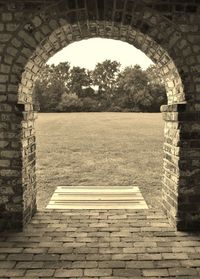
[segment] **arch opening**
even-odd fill
[[[19,87],[18,95],[19,97],[18,102],[25,104],[25,110],[28,117],[26,121],[28,129],[27,130],[33,129],[32,125],[34,121],[33,119],[34,115],[33,111],[32,94],[35,81],[43,66],[45,65],[49,58],[73,41],[78,41],[89,37],[80,31],[80,25],[73,24],[72,26],[68,25],[64,25],[55,30],[47,37],[43,41],[43,43],[36,47],[35,51],[29,59],[25,67],[25,70],[22,75],[21,83]],[[181,79],[177,69],[173,61],[170,57],[166,50],[165,50],[150,37],[136,29],[121,25],[113,34],[107,33],[101,36],[105,38],[113,38],[119,40],[125,41],[141,50],[156,64],[158,69],[165,84],[167,94],[168,104],[184,103],[185,98],[183,92],[183,88]],[[34,212],[36,207],[36,187],[35,168],[26,167],[29,160],[30,154],[34,155],[36,150],[30,151],[30,144],[28,144],[26,148],[26,159],[23,160],[24,164],[25,174],[29,174],[26,177],[29,187],[27,187],[23,194],[23,199],[27,202],[23,204],[26,209],[25,212]],[[33,161],[28,163],[30,166],[35,163],[35,155],[33,157]],[[100,32],[93,33],[91,37],[96,37]],[[31,135],[33,144],[35,135]],[[27,214],[27,220],[31,217]]]
[[[132,125],[128,119],[128,115],[123,117],[123,114],[121,114],[121,121],[119,121],[120,116],[115,115],[110,113],[110,108],[109,113],[104,116],[106,117],[100,116],[95,117],[95,114],[89,113],[91,114],[87,117],[84,115],[80,116],[80,113],[73,116],[68,114],[66,118],[66,124],[69,130],[67,132],[64,127],[59,129],[60,137],[62,134],[62,143],[65,142],[68,147],[66,150],[63,145],[63,147],[66,153],[65,155],[70,159],[68,163],[71,161],[69,168],[68,166],[64,175],[64,169],[59,165],[61,161],[66,167],[66,161],[65,161],[63,152],[59,157],[60,162],[55,161],[55,162],[51,164],[51,156],[49,153],[49,146],[53,146],[52,142],[58,134],[55,130],[57,125],[53,130],[50,125],[55,126],[54,120],[54,116],[50,114],[47,115],[47,119],[43,118],[42,114],[39,115],[39,120],[37,120],[39,132],[41,133],[36,137],[40,139],[38,146],[37,144],[38,156],[37,155],[38,169],[41,175],[37,175],[37,187],[39,195],[37,193],[37,205],[39,209],[43,209],[47,204],[53,193],[55,189],[55,185],[59,186],[60,185],[78,185],[76,186],[82,185],[82,180],[89,181],[89,185],[103,185],[105,184],[109,186],[114,186],[113,183],[115,180],[115,186],[120,185],[124,185],[124,187],[128,185],[132,185],[131,183],[131,179],[126,180],[125,170],[123,173],[123,164],[121,164],[122,160],[126,161],[128,167],[128,160],[122,154],[125,153],[131,162],[131,159],[128,154],[127,150],[123,150],[123,144],[121,144],[121,148],[119,148],[120,144],[117,144],[115,150],[117,154],[121,153],[122,157],[123,158],[116,158],[111,154],[102,166],[99,165],[99,157],[95,156],[91,158],[90,153],[87,149],[87,144],[86,149],[83,153],[83,157],[79,157],[79,152],[77,152],[77,157],[76,162],[70,160],[71,157],[73,157],[73,152],[70,151],[74,149],[82,149],[81,137],[84,143],[84,138],[86,138],[88,145],[92,147],[94,144],[92,140],[92,135],[98,135],[99,139],[99,143],[97,140],[97,149],[93,148],[93,153],[97,154],[99,151],[99,144],[101,144],[104,138],[103,134],[108,133],[109,137],[105,137],[105,149],[107,149],[107,146],[110,146],[110,142],[108,138],[110,137],[112,142],[112,135],[109,130],[102,126],[101,122],[106,122],[106,119],[113,122],[114,128],[117,122],[119,124],[117,129],[123,130],[125,134],[129,130],[135,127],[137,132],[139,123],[138,122],[143,119],[144,123],[144,128],[149,134],[151,139],[146,139],[150,144],[156,141],[157,143],[157,139],[153,140],[153,136],[149,128],[153,123],[152,129],[156,129],[155,132],[159,138],[158,142],[160,143],[162,136],[162,125],[159,116],[158,119],[158,123],[155,116],[149,116],[150,123],[148,124],[145,116],[138,117],[138,121],[129,115],[129,118],[132,119]],[[160,155],[158,159],[159,163],[156,162],[155,155],[149,156],[149,159],[146,158],[146,166],[144,165],[144,169],[149,168],[150,163],[150,156],[154,167],[152,167],[153,170],[149,171],[149,180],[145,179],[141,183],[142,176],[139,169],[136,168],[137,164],[132,162],[132,182],[136,185],[145,185],[152,184],[156,185],[156,180],[158,185],[160,184],[160,180],[161,172],[160,167],[162,164],[162,157],[161,152],[162,148],[159,144],[159,151],[155,153]],[[141,158],[142,157],[140,148],[141,149],[143,148],[144,142],[142,142],[142,138],[145,137],[145,132],[143,136],[141,133],[141,141],[136,139],[136,143],[132,142],[127,143],[128,138],[126,142],[127,144],[127,149],[131,149],[130,145],[139,145],[138,152],[132,150],[132,155],[135,159],[136,152],[142,165],[143,165]],[[86,167],[84,167],[84,162],[87,162],[87,158],[84,153],[88,153],[88,161],[95,163],[96,167],[91,171],[87,174]],[[106,163],[108,169],[113,167],[112,175],[113,179],[114,180],[110,180],[107,175],[107,179],[104,179],[106,175],[103,174],[103,171],[96,171],[96,169],[103,169],[106,173]],[[125,48],[126,44],[122,41],[119,45],[114,39],[112,42],[112,46],[120,49],[120,46],[123,50],[124,48],[128,50],[128,47]],[[101,43],[101,47],[109,48],[111,42],[107,39],[101,41],[99,40],[94,44]],[[64,126],[64,115],[60,114],[59,113],[61,121],[57,119],[59,118],[55,115],[55,122],[60,123],[58,126]],[[115,162],[115,160],[119,160],[119,163],[118,170],[119,168],[119,174],[114,169]],[[45,155],[49,160],[49,165],[44,162],[48,162],[48,160],[44,158],[44,150],[46,150],[46,145],[48,150],[48,154]],[[77,168],[81,169],[79,174],[73,172],[71,166],[74,166],[75,170]],[[155,189],[151,189],[155,198],[156,195],[156,191],[160,190],[160,186]],[[85,46],[89,47],[91,43],[94,48],[94,46],[92,43],[93,39],[89,42],[85,40]],[[50,134],[46,138],[47,132],[46,125],[49,126],[52,135]],[[83,46],[79,43],[77,43],[77,46],[74,51],[78,49],[78,44],[80,44],[81,53],[87,54],[83,51]],[[72,135],[77,135],[74,142],[79,141],[79,147],[76,143],[74,148],[73,143],[74,139]],[[124,137],[122,133],[118,135],[115,135],[116,141],[119,139]],[[145,60],[144,65],[148,66],[153,61]],[[152,207],[153,203],[151,199],[150,200],[150,195],[148,192],[148,200]],[[113,50],[109,52],[107,57],[106,55],[106,59],[109,59],[112,54]],[[122,119],[126,117],[131,128],[129,129],[125,120]],[[57,153],[52,150],[52,154],[58,159]],[[149,154],[144,145],[144,152],[147,156]],[[69,124],[67,119],[71,119],[72,123],[73,123],[71,127]],[[70,134],[72,136],[68,136],[72,139],[69,142],[66,134]],[[52,175],[52,180],[48,177],[49,171]],[[81,132],[81,135],[77,126],[79,122]],[[121,178],[119,178],[120,174],[120,166],[122,167]],[[100,132],[103,128],[107,129],[101,134]],[[90,58],[90,51],[88,51],[87,58]],[[58,61],[53,58],[52,62],[56,62],[58,65]],[[92,118],[95,124],[91,129],[92,123]],[[146,194],[147,192],[147,186],[145,187],[141,190],[145,189]],[[145,54],[139,56],[145,59]],[[60,142],[57,147],[60,151]],[[112,164],[107,162],[113,161],[113,166],[111,166]],[[70,177],[65,179],[64,180],[63,176]],[[119,56],[119,53],[117,53],[116,60]],[[66,52],[62,53],[62,55],[68,51],[66,47]],[[98,126],[98,130],[95,130],[96,126]],[[54,168],[54,163],[58,166]],[[137,182],[134,182],[137,176]],[[99,60],[95,59],[95,62],[98,61],[99,63]],[[85,120],[85,122],[82,121],[83,117]],[[104,62],[105,55],[102,60]],[[48,119],[52,119],[49,123]],[[46,124],[40,128],[45,122]],[[156,166],[158,170],[159,170],[157,174]],[[125,63],[130,63],[130,60]],[[143,126],[143,122],[141,122],[142,127]],[[115,146],[113,142],[113,149]],[[131,49],[133,47],[129,45]],[[87,68],[88,64],[87,62],[86,66]],[[56,144],[55,140],[54,142],[55,146]],[[154,169],[156,174],[154,175]],[[42,180],[44,184],[42,186]],[[51,144],[48,143],[50,140]],[[99,176],[101,172],[101,177]],[[88,136],[91,134],[91,137]],[[96,139],[96,136],[93,137]],[[43,149],[40,147],[43,146]],[[82,164],[83,170],[81,167]],[[131,173],[131,170],[128,171]],[[108,111],[104,108],[104,110]],[[114,175],[113,173],[115,173],[115,177]],[[48,183],[44,182],[48,181]],[[94,63],[93,66],[96,64]],[[133,137],[134,139],[134,132]],[[109,116],[107,116],[110,115],[110,119]],[[124,125],[121,124],[124,123]],[[154,149],[154,147],[151,148]],[[87,187],[87,181],[86,184]],[[160,197],[160,191],[159,195]],[[65,58],[63,61],[64,62]],[[59,137],[58,140],[59,142]],[[40,160],[41,157],[41,162]],[[130,170],[130,165],[129,168]],[[130,173],[129,176],[130,178]],[[96,175],[96,180],[95,178]]]

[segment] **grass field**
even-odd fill
[[[132,185],[139,186],[145,199],[150,207],[159,207],[161,198],[160,189],[161,191],[163,127],[164,124],[160,114],[138,113],[70,113],[50,114],[40,113],[36,122],[37,144],[37,171],[38,193],[38,206],[40,209],[45,207],[56,187],[60,185],[98,185],[102,186],[107,185],[111,186]]]

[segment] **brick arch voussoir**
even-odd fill
[[[22,76],[22,82],[20,87],[19,94],[21,96],[20,100],[26,102],[28,101],[27,96],[31,91],[34,85],[34,83],[36,76],[36,72],[32,70],[34,69],[38,72],[48,59],[55,53],[71,42],[68,37],[72,34],[69,33],[67,39],[64,37],[62,38],[57,36],[58,31],[56,30],[49,38],[49,40],[46,40],[46,44],[38,48],[27,64],[26,69]],[[177,80],[179,76],[172,62],[164,50],[154,42],[151,44],[149,43],[153,41],[145,36],[141,33],[139,36],[137,32],[137,36],[134,42],[129,42],[133,45],[144,51],[154,62],[159,62],[160,66],[164,72],[163,76],[168,82],[169,76],[168,72],[174,69],[173,75],[173,79],[175,77],[174,73],[176,73]],[[76,41],[84,38],[77,30],[71,31],[76,33],[77,37],[72,40]],[[127,38],[123,37],[123,32],[122,35],[114,39],[119,39],[128,42]],[[170,103],[171,102],[180,101],[180,99],[171,99]],[[169,89],[169,95],[177,95],[176,92],[172,93]],[[112,36],[102,36],[107,37],[112,38]],[[178,82],[176,82],[176,87],[177,89]],[[146,44],[146,49],[143,48]],[[172,74],[171,77],[172,80]]]
[[[126,6],[122,7],[120,20],[115,16],[114,9],[110,21],[108,16],[105,12],[104,18],[100,18],[98,12],[93,13],[93,20],[88,20],[91,15],[88,9],[82,12],[77,8],[73,13],[74,16],[72,20],[72,12],[69,7],[63,12],[63,5],[57,6],[55,10],[51,6],[51,12],[45,13],[35,14],[19,31],[15,40],[23,43],[24,46],[15,58],[10,74],[16,76],[16,80],[20,81],[19,90],[19,102],[31,102],[31,97],[27,93],[33,89],[35,77],[39,70],[50,57],[65,46],[72,42],[87,38],[96,37],[113,38],[128,42],[140,49],[162,68],[163,75],[168,79],[171,79],[168,74],[169,70],[176,76],[175,80],[182,79],[179,70],[182,63],[177,59],[176,54],[180,52],[179,46],[182,39],[181,33],[175,29],[171,22],[164,18],[160,15],[151,10],[146,8],[140,1],[136,2],[127,19]],[[172,102],[184,101],[183,88],[181,90],[181,81],[173,83],[179,84],[179,89],[180,96],[175,98]],[[150,42],[151,50],[155,49],[153,53],[146,48],[144,42]],[[170,95],[177,95],[177,92],[171,92]],[[154,54],[157,49],[158,54]],[[136,35],[134,39],[134,30]]]

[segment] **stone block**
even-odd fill
[[[10,165],[10,160],[6,160],[0,159],[0,167],[4,167],[2,168],[6,167],[9,167]]]
[[[70,277],[83,277],[83,270],[81,269],[60,269],[56,270],[56,271],[54,275],[54,278],[61,278],[65,277],[63,278]]]
[[[15,158],[20,158],[21,156],[21,152],[20,151],[6,150],[5,151],[1,151],[1,154],[2,158],[6,158],[10,159]]]
[[[6,92],[6,88],[7,88],[6,84],[0,84],[0,94],[2,92]]]
[[[112,269],[89,269],[85,268],[87,269],[84,269],[84,277],[87,276],[91,277],[94,276],[103,276],[103,277],[112,275]]]
[[[6,43],[11,39],[12,35],[9,33],[4,33],[0,35],[0,43]]]
[[[14,32],[18,27],[18,24],[16,23],[6,23],[5,27],[6,25],[6,30],[10,32]]]

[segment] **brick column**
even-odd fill
[[[191,111],[186,104],[178,104],[176,105],[172,105],[162,106],[161,109],[165,123],[164,136],[164,166],[163,189],[163,207],[166,214],[177,229],[182,230],[200,230],[200,112]]]
[[[0,170],[0,231],[7,230],[18,230],[22,229],[23,225],[23,198],[22,175],[22,144],[21,139],[22,133],[21,126],[23,115],[19,108],[13,104],[1,103],[0,106]]]
[[[26,111],[28,105],[19,105],[4,103],[0,103],[0,183],[0,231],[9,230],[22,230],[24,226],[32,217],[36,210],[36,190],[35,167],[35,143],[34,120],[34,111]]]
[[[23,113],[22,130],[22,154],[23,158],[22,171],[23,198],[23,223],[25,224],[30,221],[30,220],[36,211],[37,208],[36,203],[36,164],[36,149],[35,126],[35,119],[36,115],[31,104],[25,104]]]

